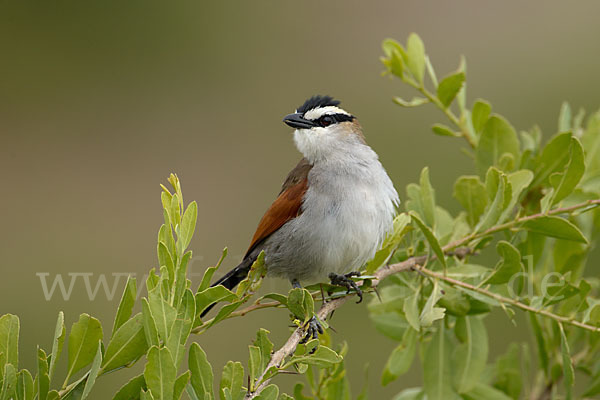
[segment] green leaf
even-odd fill
[[[537,348],[537,353],[540,361],[540,365],[546,376],[548,376],[549,372],[549,363],[547,347],[545,337],[545,333],[543,332],[538,320],[534,313],[529,313],[530,321],[536,342]]]
[[[75,373],[92,362],[96,356],[98,342],[102,340],[102,328],[100,322],[95,318],[91,317],[87,314],[81,314],[78,321],[72,325],[69,336],[68,351],[68,366],[67,379]]]
[[[406,389],[397,394],[393,399],[394,400],[424,400],[426,399],[425,394],[422,388],[418,387],[416,388],[412,388]]]
[[[585,150],[586,158],[586,176],[583,178],[585,183],[592,182],[600,176],[600,112],[595,112],[588,120],[587,126],[581,138],[581,141]],[[596,188],[596,193],[600,192],[597,184],[592,186]]]
[[[576,295],[579,293],[579,289],[571,284],[566,278],[558,273],[554,272],[544,276],[541,283],[541,288],[543,295],[544,293],[543,305],[546,306],[558,303]],[[557,278],[558,282],[552,282],[550,278]]]
[[[563,132],[570,131],[572,127],[571,121],[572,117],[571,109],[568,102],[563,102],[561,106],[559,117],[558,126],[558,132]]]
[[[393,102],[403,107],[412,108],[410,107],[415,107],[428,103],[429,101],[428,99],[421,97],[415,97],[413,98],[409,101],[403,99],[397,96],[396,96],[392,98]]]
[[[562,325],[563,324],[558,323],[559,327],[561,340],[561,347],[562,363],[566,395],[566,399],[568,400],[572,398],[572,389],[574,382],[574,371],[570,353],[568,341]]]
[[[404,72],[404,67],[402,59],[402,57],[398,51],[394,51],[390,54],[389,59],[389,68],[391,73],[401,78],[403,78]]]
[[[475,151],[476,164],[480,174],[485,173],[490,166],[501,167],[500,162],[503,154],[511,154],[514,160],[519,160],[519,142],[515,130],[506,119],[498,115],[492,115],[487,121],[483,127],[478,146]]]
[[[407,42],[406,55],[407,59],[405,59],[407,67],[418,83],[422,85],[424,76],[425,64],[425,54],[424,45],[422,41],[418,35],[414,33],[411,33],[408,38]]]
[[[407,372],[412,364],[416,351],[417,335],[416,331],[412,329],[406,329],[403,340],[392,352],[387,362],[382,375],[381,384],[385,386],[403,374]]]
[[[402,79],[404,74],[404,65],[403,58],[406,58],[406,53],[403,48],[401,44],[396,41],[392,39],[385,39],[382,43],[382,47],[385,54],[388,58],[383,58],[382,61],[391,73],[397,76]]]
[[[539,218],[533,219],[525,222],[523,226],[528,230],[537,233],[547,236],[556,238],[584,243],[588,243],[588,242],[579,229],[572,223],[565,219],[554,216],[545,216]]]
[[[112,370],[129,364],[135,361],[145,354],[148,347],[144,330],[143,316],[141,312],[126,322],[119,328],[110,341],[106,350],[102,366],[103,372]]]
[[[291,313],[297,318],[304,321],[308,318],[307,311],[304,307],[305,301],[305,296],[310,296],[310,293],[306,289],[300,288],[294,288],[290,290],[288,295],[287,306]]]
[[[262,328],[257,332],[256,340],[254,341],[254,345],[260,349],[262,362],[261,365],[260,370],[263,371],[265,370],[269,362],[273,348],[273,343],[269,339],[267,335],[270,332]]]
[[[190,346],[189,357],[189,368],[191,372],[191,385],[196,395],[199,399],[214,400],[213,389],[213,380],[214,378],[212,368],[208,361],[205,353],[201,347],[195,342]]]
[[[178,254],[183,254],[185,250],[188,246],[193,236],[196,224],[197,216],[197,204],[195,201],[189,204],[182,218],[181,225],[179,231],[177,245],[180,253]]]
[[[457,289],[451,287],[446,285],[442,285],[441,288],[445,294],[438,300],[438,305],[446,309],[446,313],[450,315],[457,316],[464,316],[468,314],[471,310],[471,304],[467,296],[462,292]],[[447,274],[450,276],[450,273]]]
[[[420,296],[420,292],[416,291],[414,294],[406,298],[403,303],[403,310],[405,314],[406,319],[412,328],[416,331],[420,331],[420,321],[418,305],[419,300]]]
[[[68,396],[62,397],[66,400],[73,400],[74,398],[78,398],[81,394],[82,389],[83,385],[79,384],[76,389],[70,392]],[[48,392],[47,400],[61,400],[61,396],[59,395],[58,391],[54,390],[52,390]],[[70,395],[76,391],[76,395]]]
[[[146,389],[145,379],[143,375],[138,375],[130,380],[130,381],[120,388],[120,389],[114,397],[113,400],[132,400],[139,399],[141,389]]]
[[[23,369],[17,374],[16,397],[19,400],[34,400],[34,382],[31,374],[27,369]]]
[[[254,385],[261,372],[262,372],[261,367],[262,362],[261,351],[257,346],[249,346],[249,367],[250,387],[250,391],[254,391]]]
[[[491,105],[486,101],[481,99],[477,99],[473,106],[471,119],[472,119],[473,128],[474,128],[476,132],[480,132],[489,118],[491,111]]]
[[[421,200],[422,202],[424,217],[424,219],[428,226],[435,227],[435,196],[433,187],[431,185],[429,178],[429,171],[428,167],[424,167],[421,172],[420,177]]]
[[[496,247],[497,251],[502,258],[502,260],[497,264],[494,272],[486,281],[487,283],[494,284],[502,284],[506,283],[516,274],[524,270],[524,267],[521,261],[521,255],[518,249],[508,242],[504,241],[499,241]]]
[[[460,133],[458,133],[454,131],[449,127],[443,124],[442,124],[437,123],[432,126],[432,131],[436,134],[442,136],[460,137]]]
[[[2,380],[2,386],[0,392],[0,400],[12,400],[17,384],[17,375],[15,367],[10,363],[4,365]]]
[[[532,186],[536,186],[543,182],[547,182],[549,176],[555,172],[562,172],[564,169],[569,159],[569,152],[564,150],[569,148],[572,134],[569,132],[565,132],[553,136],[543,149],[538,161],[537,162],[536,175]]]
[[[277,400],[279,395],[279,389],[276,385],[272,384],[271,384],[267,386],[259,393],[260,394],[254,398],[257,400]]]
[[[401,44],[396,41],[395,39],[387,38],[382,41],[382,49],[385,55],[388,57],[395,51],[401,53],[399,54],[403,54],[405,53],[404,49]]]
[[[177,308],[180,302],[184,297],[184,291],[190,286],[191,282],[187,278],[187,267],[189,262],[192,257],[192,252],[188,250],[183,256],[177,266],[175,273],[174,293],[172,297],[172,305]]]
[[[473,389],[463,395],[464,400],[479,400],[483,399],[488,400],[510,400],[512,399],[499,390],[485,384],[481,382],[477,382]]]
[[[262,303],[263,298],[264,299],[271,299],[283,305],[287,306],[287,297],[284,295],[277,293],[268,293],[260,298],[257,303]]]
[[[312,354],[310,352],[306,354],[293,356],[282,368],[282,370],[294,364],[303,363],[310,365],[314,365],[318,367],[325,368],[331,367],[333,365],[342,362],[343,357],[327,346],[318,344],[318,340],[314,339],[305,344],[307,348],[313,348],[318,346]]]
[[[435,305],[441,297],[441,291],[439,288],[437,280],[433,280],[433,289],[422,310],[419,318],[420,320],[420,325],[424,327],[430,327],[434,321],[444,318],[445,312],[444,308],[439,307],[435,307]]]
[[[175,268],[173,258],[166,246],[163,242],[159,242],[157,246],[157,254],[159,262],[159,267],[166,267],[168,274],[169,285],[171,285],[174,281]]]
[[[441,103],[447,108],[452,102],[462,87],[465,81],[465,72],[457,72],[446,77],[440,82],[437,91],[437,96]]]
[[[199,292],[195,295],[196,305],[196,315],[198,316],[209,306],[215,303],[223,301],[230,301],[237,298],[235,294],[221,285],[216,285],[218,286],[211,287]]]
[[[304,396],[302,392],[304,385],[305,384],[298,382],[294,387],[294,399],[297,400],[313,400],[313,398],[311,398]]]
[[[96,353],[90,370],[85,381],[85,385],[81,396],[81,400],[86,399],[89,395],[94,385],[99,372],[102,361],[102,342],[99,340]]]
[[[495,380],[493,386],[508,394],[510,398],[518,400],[520,395],[523,383],[521,367],[520,349],[518,345],[514,342],[509,345],[509,349],[505,354],[498,358],[495,364]]]
[[[438,259],[445,268],[446,266],[446,262],[444,254],[440,245],[437,239],[434,235],[430,228],[425,225],[417,215],[413,212],[410,213],[412,219],[417,225],[423,233],[425,237],[429,243],[431,248],[436,255]]]
[[[569,160],[564,173],[559,176],[556,183],[552,182],[555,175],[550,176],[550,181],[555,190],[553,195],[552,204],[555,204],[571,194],[583,176],[585,171],[584,152],[582,145],[577,138],[571,136],[571,142]]]
[[[585,311],[582,323],[591,323],[597,326],[600,322],[600,299],[595,299],[588,297],[586,303],[588,306]]]
[[[154,398],[151,392],[142,389],[140,393],[140,400],[154,400]]]
[[[226,246],[222,251],[221,257],[220,258],[215,266],[207,268],[204,274],[201,282],[198,288],[197,292],[201,292],[205,290],[210,287],[213,275],[214,275],[215,271],[219,268],[223,261],[226,257],[228,253],[228,249]]]
[[[208,327],[209,328],[228,317],[228,316],[240,307],[245,301],[242,299],[226,305],[220,309],[216,316],[212,319],[212,321]]]
[[[159,229],[158,240],[157,242],[161,242],[165,244],[170,254],[175,254],[176,249],[175,248],[175,244],[172,232],[170,223],[168,220],[168,216],[165,216],[165,224],[161,225],[161,228]]]
[[[392,231],[385,239],[380,250],[378,250],[373,259],[368,262],[365,268],[367,274],[372,274],[379,268],[387,263],[400,243],[405,234],[410,230],[410,216],[405,213],[401,213],[394,218]],[[287,304],[287,298],[284,297],[285,301],[279,300],[282,304]],[[274,296],[273,299],[277,300]]]
[[[136,278],[129,276],[126,283],[125,289],[121,298],[115,318],[113,329],[111,334],[111,338],[114,336],[119,327],[125,323],[131,316],[133,307],[135,303],[137,292]]]
[[[172,327],[177,315],[177,311],[168,302],[163,299],[159,288],[149,292],[148,295],[149,308],[156,324],[159,336],[163,341],[167,340]]]
[[[452,380],[452,372],[453,366],[451,362],[452,343],[446,330],[443,323],[440,323],[437,331],[434,335],[431,341],[425,348],[423,363],[423,381],[428,400],[459,400],[460,398],[453,389]]]
[[[156,322],[151,312],[148,300],[146,298],[142,298],[142,304],[143,326],[146,339],[148,346],[158,346],[160,342],[157,329]]]
[[[195,301],[194,296],[189,289],[184,292],[185,293],[179,307],[178,314],[170,333],[166,345],[169,349],[176,365],[178,366],[185,351],[185,343],[186,343],[191,331],[195,316]]]
[[[170,352],[167,348],[158,348],[153,345],[148,352],[148,360],[144,370],[144,377],[149,390],[152,394],[153,398],[157,400],[172,400],[177,371]]]
[[[507,181],[506,175],[500,174],[498,178],[498,185],[492,202],[488,204],[486,210],[475,228],[475,232],[483,232],[495,225],[500,218],[507,202],[511,200],[506,198],[511,195],[511,189]],[[489,184],[490,178],[494,174],[487,173],[486,186]],[[496,169],[490,169],[490,171],[494,171]]]
[[[244,395],[244,391],[242,387],[244,376],[244,370],[242,364],[239,362],[228,361],[223,370],[223,371],[220,383],[220,400],[228,400],[225,395],[226,392],[230,394],[233,400],[237,400]]]
[[[48,364],[47,356],[43,349],[38,346],[37,350],[38,362],[38,373],[36,377],[36,386],[35,390],[38,395],[38,400],[46,400],[48,395],[49,387]]]
[[[455,388],[458,393],[466,393],[473,389],[479,381],[486,365],[488,353],[488,343],[487,332],[483,323],[479,317],[461,317],[457,319],[455,331],[461,342],[455,349],[453,353],[454,379]]]
[[[58,361],[62,352],[63,347],[66,335],[66,331],[64,323],[64,315],[62,311],[60,311],[57,320],[56,324],[52,348],[52,356],[50,361],[49,372],[49,378],[51,381]]]
[[[186,372],[179,376],[175,381],[173,395],[173,399],[178,400],[180,399],[185,388],[190,378],[190,371],[186,371]]]
[[[485,187],[478,176],[460,176],[454,186],[454,196],[465,209],[467,213],[467,218],[470,225],[473,226],[478,222],[480,217],[483,213],[487,204],[487,196]]]
[[[509,219],[514,210],[517,205],[522,193],[529,185],[533,179],[533,174],[530,170],[523,169],[507,175],[507,183],[510,184],[511,191],[511,195],[510,200],[504,211],[499,219],[499,222],[503,222]],[[506,198],[505,201],[506,204]]]
[[[4,354],[4,359],[6,363],[11,364],[16,368],[18,365],[18,345],[20,325],[19,319],[17,316],[10,314],[4,314],[0,319],[0,353]],[[4,364],[0,364],[0,371],[4,371]]]

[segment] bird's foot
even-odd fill
[[[301,344],[305,344],[311,339],[318,339],[318,335],[324,333],[324,329],[322,324],[319,321],[315,315],[308,322],[306,328],[305,335],[300,342]]]
[[[360,276],[360,273],[356,271],[342,275],[331,273],[328,275],[332,285],[340,286],[346,288],[348,295],[353,289],[359,298],[357,304],[362,302],[363,298],[362,290],[358,286],[350,277]]]

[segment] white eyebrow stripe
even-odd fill
[[[342,114],[350,116],[351,114],[340,108],[335,106],[328,106],[324,107],[320,107],[308,111],[304,114],[304,118],[313,121],[318,119],[324,115]]]

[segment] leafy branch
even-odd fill
[[[600,231],[600,111],[585,119],[582,111],[573,116],[567,103],[560,109],[558,132],[543,144],[539,128],[518,132],[484,100],[476,100],[469,109],[466,93],[466,62],[461,58],[459,69],[439,80],[421,39],[413,33],[404,46],[390,38],[383,43],[385,72],[420,92],[420,96],[408,101],[395,97],[394,102],[406,108],[431,103],[442,111],[454,127],[434,123],[432,130],[436,135],[465,138],[473,151],[475,173],[456,178],[453,195],[463,209],[454,216],[437,202],[428,167],[423,168],[418,183],[407,184],[405,210],[394,219],[393,229],[357,281],[364,292],[375,293],[367,308],[377,331],[397,342],[381,374],[381,385],[389,385],[411,368],[418,353],[424,376],[420,386],[400,391],[396,399],[465,400],[479,399],[518,400],[525,393],[541,400],[554,396],[591,398],[600,394],[600,369],[595,356],[600,350],[600,281],[586,275],[586,264]],[[67,331],[62,311],[58,315],[50,353],[37,347],[37,371],[18,370],[19,317],[9,314],[0,317],[0,399],[47,400],[89,398],[97,379],[143,362],[144,372],[128,381],[114,396],[113,400],[179,400],[185,391],[189,399],[221,400],[306,400],[303,383],[297,383],[291,396],[281,392],[272,379],[279,374],[295,373],[305,376],[312,397],[321,400],[351,399],[344,358],[349,346],[332,344],[327,330],[318,338],[302,343],[308,324],[315,316],[327,329],[327,317],[350,297],[343,289],[326,284],[293,289],[286,294],[268,293],[249,303],[259,289],[267,270],[263,253],[234,292],[221,286],[211,287],[213,276],[227,255],[226,248],[215,266],[207,268],[198,286],[193,288],[186,269],[192,255],[188,248],[196,227],[197,203],[185,205],[179,179],[171,174],[161,194],[164,222],[158,231],[156,269],[150,270],[140,312],[133,314],[138,292],[136,279],[128,279],[110,331],[101,321],[84,313]],[[266,329],[260,329],[249,348],[247,367],[238,361],[228,361],[219,376],[217,394],[213,390],[217,378],[201,345],[190,340],[191,333],[205,333],[222,322],[268,308],[286,308],[295,326],[286,342],[275,351]],[[538,363],[533,367],[526,344],[513,343],[493,364],[488,359],[489,346],[485,318],[495,306],[503,309],[511,319],[515,308],[528,312]],[[477,265],[475,255],[495,244],[498,255],[495,266]],[[589,376],[589,381],[576,391],[575,369]],[[214,303],[221,307],[206,321],[199,316]],[[58,381],[56,370],[63,361],[66,374]],[[366,400],[365,386],[357,399]],[[508,292],[516,282],[516,295]],[[60,358],[66,346],[68,356]],[[526,282],[532,290],[524,291]]]

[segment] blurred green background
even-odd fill
[[[0,169],[2,173],[0,248],[0,314],[11,312],[21,317],[20,367],[34,368],[36,343],[49,350],[57,312],[64,309],[68,326],[84,311],[100,319],[108,333],[125,280],[121,278],[115,298],[110,302],[101,289],[95,301],[89,299],[81,276],[75,282],[71,299],[65,302],[58,292],[47,302],[37,273],[62,274],[68,284],[68,273],[93,273],[92,286],[103,272],[112,286],[114,273],[136,272],[139,280],[156,262],[156,234],[162,219],[158,185],[173,171],[181,178],[186,201],[199,201],[198,230],[191,243],[195,258],[191,270],[198,274],[217,260],[224,245],[231,251],[224,267],[234,266],[245,250],[259,218],[275,196],[284,177],[300,157],[281,119],[314,93],[329,94],[343,100],[342,106],[359,117],[370,144],[379,154],[403,199],[405,184],[416,181],[423,166],[428,165],[439,203],[455,213],[459,205],[451,196],[453,182],[459,174],[472,173],[471,161],[460,152],[461,140],[433,136],[429,126],[445,119],[435,108],[402,109],[390,102],[392,95],[413,96],[399,82],[380,77],[380,42],[388,36],[403,41],[413,30],[422,37],[439,77],[455,69],[462,53],[467,59],[468,102],[484,96],[520,130],[539,123],[546,137],[555,132],[558,112],[563,99],[593,112],[600,104],[597,79],[600,68],[600,3],[593,1],[564,2],[539,0],[491,2],[467,1],[396,1],[212,2],[4,1],[0,3]],[[378,385],[381,370],[394,344],[374,331],[364,306],[349,303],[332,319],[334,341],[349,341],[348,368],[355,395],[364,381],[364,365],[369,362],[372,399],[389,398],[403,387],[418,385],[421,376],[416,370],[383,389]],[[288,317],[284,311],[263,311],[229,321],[197,338],[218,372],[229,358],[247,362],[247,347],[259,326],[271,330],[274,343],[280,346],[288,333]],[[513,338],[526,336],[526,324],[513,325],[500,315],[491,334],[492,359]],[[140,367],[106,376],[93,394],[93,399],[106,399]],[[266,290],[288,290],[285,281],[265,281]],[[297,377],[276,378],[286,389]]]

